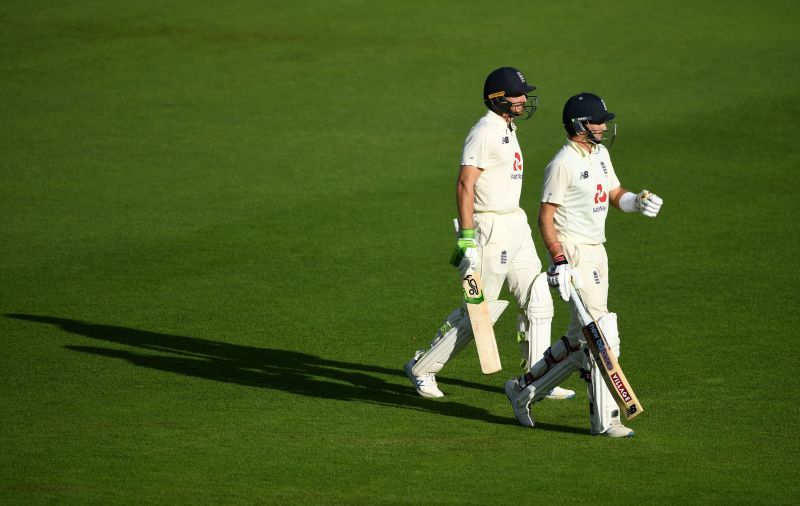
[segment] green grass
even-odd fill
[[[797,352],[798,214],[795,118],[800,116],[798,3],[775,1],[740,4],[697,0],[658,5],[624,1],[595,5],[529,2],[505,7],[476,2],[60,2],[5,2],[0,8],[0,217],[0,502],[11,503],[521,504],[526,503],[798,503],[799,495]],[[515,319],[506,313],[497,325],[505,373],[482,377],[472,347],[442,371],[443,400],[417,398],[400,369],[415,349],[424,347],[460,295],[447,261],[452,245],[453,189],[463,136],[484,110],[479,98],[484,75],[499,65],[516,65],[539,87],[542,109],[519,129],[527,165],[523,207],[534,215],[544,166],[561,144],[560,110],[566,98],[582,90],[600,93],[618,117],[620,131],[612,156],[624,186],[652,189],[666,200],[658,220],[612,213],[608,225],[612,280],[610,305],[620,316],[624,367],[647,411],[631,423],[637,437],[617,442],[589,436],[584,385],[575,377],[563,384],[579,391],[578,400],[537,404],[534,431],[517,426],[500,385],[516,371]],[[566,325],[566,307],[558,302],[554,333]]]

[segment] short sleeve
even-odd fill
[[[605,162],[608,166],[608,182],[609,186],[608,190],[610,191],[620,187],[621,183],[619,180],[614,168],[609,157],[606,151]]]
[[[488,155],[485,130],[473,128],[469,133],[465,140],[463,149],[461,165],[469,165],[484,169],[488,167]]]
[[[558,205],[564,205],[566,200],[566,192],[569,185],[569,176],[566,165],[561,160],[552,160],[545,169],[541,201]]]

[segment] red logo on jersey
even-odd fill
[[[594,203],[597,204],[606,202],[607,198],[607,194],[604,190],[603,192],[602,184],[597,184],[597,191],[594,197]]]
[[[516,171],[522,171],[523,167],[521,155],[518,151],[514,154],[515,158],[513,165],[513,170]]]

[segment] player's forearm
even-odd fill
[[[624,195],[630,191],[625,188],[620,186],[614,189],[609,192],[610,202],[616,209],[621,209],[620,205],[620,201],[623,195]]]
[[[556,231],[551,222],[550,229],[541,233],[543,241],[552,259],[563,256],[563,251],[562,246],[559,240],[558,240]]]
[[[542,240],[547,248],[551,258],[555,258],[564,254],[558,238],[554,224],[553,219],[557,206],[546,203],[541,203],[538,216],[538,226]]]
[[[471,185],[464,181],[459,180],[457,184],[456,197],[457,208],[459,216],[459,222],[462,230],[467,229],[475,228],[474,223],[474,185]]]

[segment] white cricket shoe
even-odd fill
[[[564,400],[571,399],[575,397],[575,393],[573,390],[565,389],[557,386],[551,390],[546,397],[547,399],[556,400]]]
[[[610,427],[606,431],[599,434],[592,434],[597,435],[614,438],[632,438],[634,435],[634,431],[631,429],[626,427],[618,420],[612,420]]]
[[[530,412],[530,403],[520,403],[518,400],[521,389],[517,380],[512,378],[511,380],[506,381],[504,388],[506,394],[512,406],[516,418],[521,425],[528,427],[534,427],[535,423]]]
[[[404,367],[405,374],[414,385],[416,390],[420,396],[425,397],[440,398],[445,396],[438,388],[435,376],[435,373],[425,373],[418,376],[411,372],[419,357],[421,357],[425,350],[418,350],[412,359],[407,362]]]

